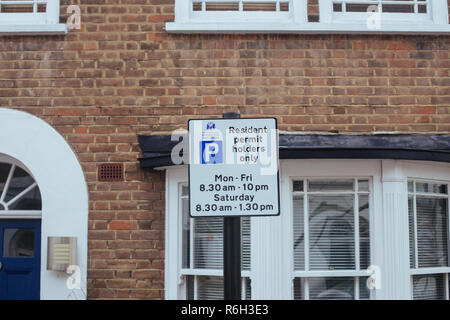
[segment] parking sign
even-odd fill
[[[258,216],[279,215],[278,140],[276,118],[252,118],[250,119],[212,119],[190,120],[188,124],[189,132],[189,175],[190,215],[194,217],[219,216],[223,217],[234,216]]]

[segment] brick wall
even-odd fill
[[[189,118],[220,116],[223,112],[238,111],[244,116],[277,116],[281,130],[356,133],[369,133],[374,131],[431,132],[450,133],[450,37],[446,36],[226,35],[177,35],[164,33],[164,21],[173,21],[173,0],[62,0],[62,22],[67,18],[66,4],[79,4],[82,11],[82,29],[63,36],[7,37],[0,40],[0,107],[19,109],[33,114],[45,120],[63,135],[76,152],[83,167],[89,187],[90,202],[88,298],[145,298],[156,299],[164,297],[164,172],[145,172],[139,169],[137,159],[141,153],[135,135],[167,133],[186,124]],[[123,162],[125,167],[125,182],[97,182],[97,166],[104,162]],[[318,1],[311,1],[311,11],[314,16],[314,4]]]

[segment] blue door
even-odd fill
[[[41,220],[0,220],[0,300],[38,300],[40,297],[40,272]]]

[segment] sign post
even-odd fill
[[[224,275],[224,300],[241,300],[241,217],[224,217],[223,261]],[[224,119],[240,118],[240,114],[236,113],[226,113],[222,115]]]
[[[276,118],[253,118],[241,119],[239,114],[235,113],[223,114],[223,119],[209,119],[189,120],[189,182],[190,216],[194,218],[199,217],[224,217],[224,300],[241,300],[241,216],[270,216],[279,215],[278,137]]]

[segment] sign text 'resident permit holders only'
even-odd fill
[[[241,119],[213,119],[189,120],[188,124],[189,134],[189,181],[190,213],[191,217],[266,216],[279,215],[279,197],[278,140],[277,123],[275,118],[243,118]]]

